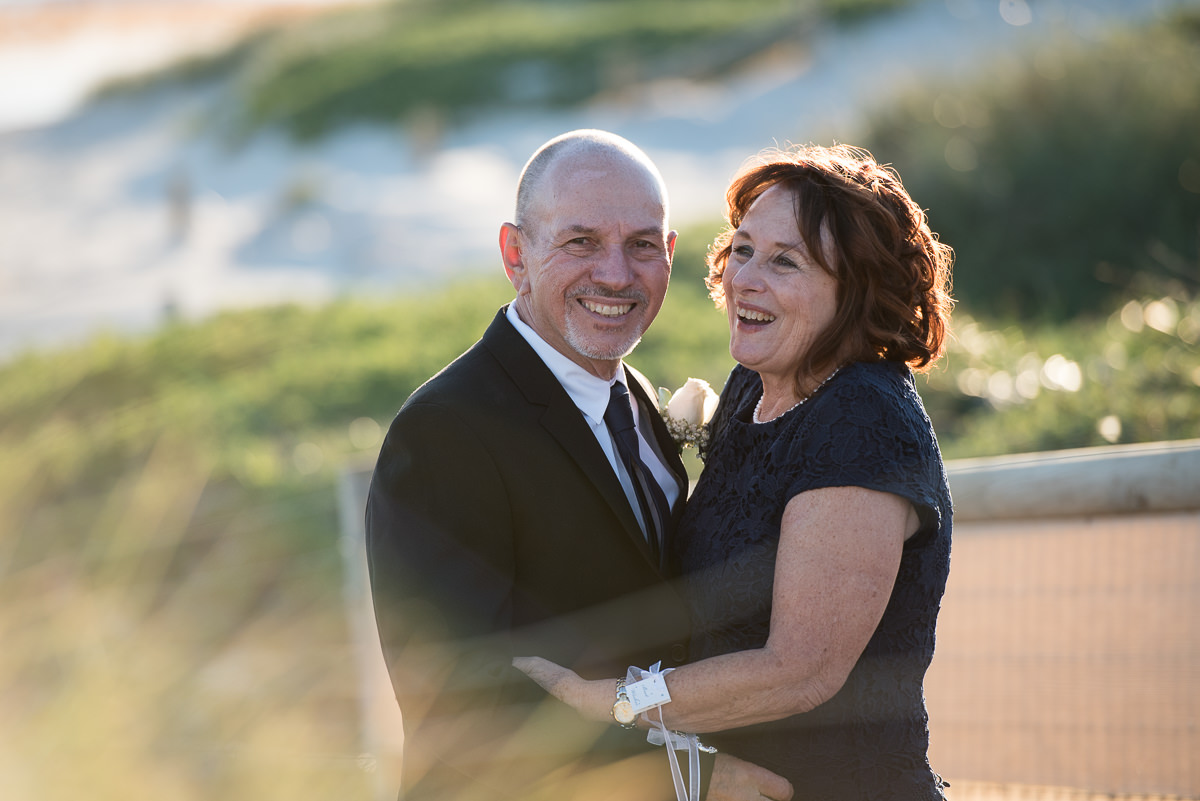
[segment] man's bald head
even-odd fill
[[[537,215],[536,207],[544,198],[547,179],[561,168],[569,171],[577,166],[603,166],[642,171],[647,178],[648,190],[657,193],[663,209],[664,221],[667,217],[668,203],[666,187],[656,166],[642,150],[624,138],[606,131],[594,129],[582,129],[563,134],[545,143],[528,161],[522,172],[517,191],[515,221],[517,226],[528,231]],[[570,176],[556,176],[564,179]]]

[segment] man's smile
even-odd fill
[[[632,310],[635,304],[633,302],[613,303],[611,302],[607,303],[580,298],[579,303],[589,311],[602,316],[615,318],[626,314]]]

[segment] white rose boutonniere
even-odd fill
[[[659,388],[659,399],[663,417],[669,431],[679,448],[697,447],[702,459],[708,438],[708,423],[717,407],[718,395],[707,381],[690,377],[686,383],[673,393],[664,388]]]

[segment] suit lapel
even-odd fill
[[[673,511],[673,516],[678,514],[687,496],[688,484],[688,476],[680,454],[679,447],[669,432],[663,419],[656,398],[649,395],[648,382],[641,374],[625,365],[627,382],[641,407],[644,420],[648,420],[656,440],[659,452],[673,475],[680,491],[679,498]]]
[[[663,551],[664,569],[671,563],[672,541],[675,530],[682,517],[689,489],[689,479],[681,457],[679,447],[669,432],[663,419],[656,400],[649,396],[648,381],[639,373],[626,365],[627,381],[644,412],[643,420],[649,420],[657,443],[659,452],[675,478],[679,492],[678,499],[672,509],[671,524],[665,535]]]
[[[482,341],[509,375],[530,404],[544,408],[538,421],[581,469],[619,518],[626,533],[634,542],[649,563],[656,563],[618,478],[581,412],[554,375],[505,317],[503,307],[485,333]]]

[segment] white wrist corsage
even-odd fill
[[[686,383],[673,393],[664,388],[659,388],[659,403],[662,415],[669,432],[681,451],[689,447],[696,447],[702,458],[708,441],[708,424],[717,406],[718,396],[707,381],[690,377]]]

